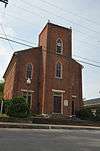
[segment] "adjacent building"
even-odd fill
[[[95,112],[99,109],[100,111],[100,98],[93,98],[95,99],[91,99],[84,101],[83,100],[84,106],[84,108],[90,108],[93,113],[97,113]]]
[[[44,114],[59,113],[63,114],[67,116],[75,115],[75,111],[79,110],[83,103],[82,100],[82,65],[75,61],[72,57],[72,29],[67,28],[51,23],[47,23],[39,35],[39,42],[38,47],[28,49],[20,51],[14,53],[6,71],[4,75],[5,82],[4,93],[4,99],[10,99],[13,97],[17,96],[21,96],[25,97],[32,111],[35,112]]]

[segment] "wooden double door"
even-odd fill
[[[60,96],[53,96],[53,112],[56,113],[61,113],[61,103],[62,97]]]

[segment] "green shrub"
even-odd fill
[[[3,103],[3,113],[8,114],[10,106],[11,106],[12,100],[4,100]]]
[[[4,82],[0,80],[0,99],[4,98],[3,97],[4,84]]]
[[[0,113],[1,111],[1,104],[2,100],[0,98]]]
[[[90,108],[84,108],[80,110],[79,113],[79,117],[83,120],[92,120],[94,118],[93,113],[92,113]]]
[[[96,121],[100,121],[100,108],[97,108],[96,111],[96,115],[94,119]]]
[[[8,114],[9,116],[23,118],[28,116],[29,112],[29,109],[25,99],[22,97],[16,97],[14,98],[13,98],[9,107],[7,115]]]

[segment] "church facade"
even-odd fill
[[[48,22],[39,35],[39,43],[38,47],[28,49],[20,51],[14,53],[6,71],[4,75],[5,82],[4,93],[4,99],[10,99],[16,96],[21,96],[25,97],[32,111],[38,113],[47,114],[56,113],[60,113],[67,116],[75,115],[75,112],[79,110],[83,103],[82,100],[82,65],[81,65],[72,58],[72,29],[67,28],[57,25]]]

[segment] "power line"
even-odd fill
[[[99,68],[100,68],[100,66],[98,65],[97,65],[87,62],[81,60],[75,59],[78,61],[85,64]]]
[[[18,16],[15,16],[14,14],[14,16],[11,14],[7,12],[7,14],[6,15],[10,17],[12,17],[12,19],[15,19],[23,21],[24,23],[30,25],[28,26],[33,26],[33,22],[31,22],[28,20],[26,20]],[[1,14],[1,13],[0,12],[0,14]]]
[[[33,10],[31,11],[26,9],[26,8],[18,6],[20,5],[16,6],[18,5],[14,6],[16,5],[12,3],[13,6],[21,9],[21,10],[25,10],[24,11],[31,14],[32,15],[36,14],[37,15],[38,15],[42,18],[46,16],[41,16],[41,14],[36,12]]]
[[[52,6],[59,9],[59,10],[64,12],[67,14],[68,13],[74,15],[82,19],[82,18],[87,21],[91,23],[93,23],[97,25],[98,23],[85,17],[80,15],[76,13],[74,13],[71,11],[66,10],[61,7],[58,7],[60,6],[53,4],[55,3],[50,3],[50,2],[43,0],[39,0],[42,2]],[[98,24],[98,26],[99,26],[99,25]],[[66,13],[66,12],[67,12],[67,13]]]
[[[27,3],[29,2],[24,1],[24,2],[21,3],[25,3],[27,5],[32,6],[30,7],[34,6],[35,8],[39,8],[38,9],[43,11],[47,13],[47,12],[51,14],[53,14],[58,17],[60,17],[65,20],[66,20],[71,23],[73,24],[73,23],[82,27],[82,28],[86,28],[84,29],[89,30],[98,34],[99,32],[84,26],[85,25],[82,25],[67,19],[66,18],[59,15],[52,13],[54,12],[49,11],[46,9],[40,7],[33,4]]]
[[[24,9],[20,7],[17,6],[17,7],[23,9],[26,13],[26,11],[32,14],[33,14],[33,12],[28,10],[24,8]],[[82,35],[87,33],[84,33],[76,29],[75,31],[76,31],[82,34]],[[46,16],[42,16],[39,14],[41,17],[42,18]],[[19,18],[18,16],[17,18]],[[35,11],[35,13],[36,13],[36,12]],[[10,16],[11,16],[11,15],[10,14]],[[15,16],[14,15],[14,17],[15,17]],[[60,17],[61,17],[61,16],[60,15]],[[22,20],[22,19],[21,18],[21,20]],[[64,20],[65,20],[65,19],[64,18]],[[90,43],[89,42],[89,44],[90,44]]]
[[[5,5],[5,9],[8,3],[8,0],[0,0],[1,3],[2,1]]]
[[[0,24],[2,30],[7,40],[7,36],[5,31],[4,28],[3,24]],[[8,0],[4,0],[1,2],[5,3],[5,8],[7,6],[8,2]],[[8,38],[8,43],[12,51],[13,50],[14,51],[12,46]],[[5,17],[5,10],[4,12],[4,19]]]
[[[17,6],[18,8],[20,8],[26,12],[26,11],[30,13],[33,14],[33,12],[32,11],[30,11],[24,8],[25,9],[22,8]],[[93,43],[89,43],[87,42],[89,40],[85,38],[86,43],[88,43],[89,44],[97,47],[98,46],[93,44]],[[79,32],[81,34],[83,35],[83,34],[87,34],[80,31],[76,29],[75,31]],[[40,16],[42,17],[39,13]],[[44,16],[44,17],[46,17]],[[29,4],[29,3],[28,3]],[[30,6],[30,5],[29,6]],[[60,16],[61,17],[61,16]],[[64,19],[65,20],[65,19]],[[85,42],[84,42],[85,43]]]
[[[83,57],[81,57],[77,55],[72,55],[74,56],[85,60],[90,61],[96,63],[100,63],[100,62],[96,61]]]
[[[6,33],[2,24],[0,24],[3,32],[4,32],[4,34],[7,40],[7,36]],[[14,51],[12,46],[8,38],[8,42],[11,49],[12,50]]]
[[[4,29],[3,29],[3,31],[6,37],[6,40],[8,40],[9,44],[10,45],[11,49],[13,49],[10,43],[9,40],[12,42],[15,42],[19,44],[22,44],[22,45],[29,46],[30,47],[30,45],[26,45],[25,43],[18,42],[7,38],[7,36],[5,32]],[[33,47],[31,46],[31,47]],[[3,27],[2,27],[3,28]],[[3,39],[3,38],[2,38]]]
[[[100,45],[96,44],[95,44],[88,42],[90,40],[86,39],[82,40],[79,39],[78,41],[81,41],[79,42],[84,43],[88,45],[89,46],[96,47],[100,47]],[[85,41],[84,42],[84,40],[85,40]]]
[[[33,47],[33,46],[20,42],[7,38],[3,37],[0,36],[0,40],[1,39],[13,42],[14,43],[15,43],[29,47]]]
[[[86,42],[89,40],[85,38],[84,40],[87,41],[85,42],[89,44],[97,47],[98,43],[97,45],[92,44],[94,43],[90,43]],[[76,29],[75,31],[76,31],[83,35],[84,34],[85,35],[87,33],[84,33]],[[23,3],[27,3],[30,7],[30,4],[26,2]],[[62,17],[57,15],[56,15],[58,17]],[[45,11],[43,8],[42,11]],[[27,9],[24,10],[29,11]],[[66,19],[64,18],[63,18],[64,20]],[[36,5],[35,7],[37,7]],[[21,8],[21,7],[20,6],[20,8]],[[38,6],[38,8],[39,8],[39,7]],[[31,13],[32,13],[32,12],[31,11]],[[41,17],[42,17],[42,16],[41,15]],[[97,32],[97,31],[96,30],[96,32]],[[88,36],[87,37],[88,39]]]
[[[32,43],[24,39],[19,38],[14,36],[12,36],[8,34],[6,34],[8,38],[9,37],[22,41],[27,43],[32,44]],[[0,35],[6,35],[1,33],[0,33]]]
[[[17,41],[10,39],[2,37],[0,37],[0,39],[8,40],[14,43],[15,43],[29,47],[31,47],[32,49],[33,46],[25,44],[26,43],[21,43]],[[92,63],[87,62],[77,59],[76,60],[78,61],[84,63],[88,65],[92,65],[91,66],[100,68],[100,66]],[[55,55],[55,53],[49,52],[46,53],[50,54]],[[64,55],[60,57],[64,57],[62,58],[66,59],[68,58]],[[42,51],[47,51],[45,50],[44,50]],[[84,60],[86,60],[85,58]],[[80,56],[80,58],[81,58],[81,57]]]

